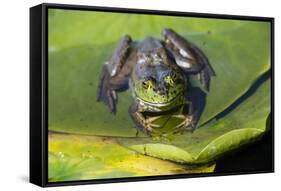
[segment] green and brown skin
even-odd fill
[[[171,29],[164,29],[162,32],[163,40],[152,37],[148,37],[140,42],[136,42],[132,41],[130,36],[126,35],[119,42],[110,61],[106,62],[103,68],[98,89],[97,100],[105,103],[109,108],[112,113],[116,114],[117,92],[123,91],[130,88],[134,98],[134,102],[129,109],[130,115],[138,128],[149,135],[160,126],[153,122],[161,117],[165,113],[176,110],[182,111],[179,114],[171,115],[183,121],[174,128],[185,128],[191,130],[195,128],[200,116],[196,116],[196,109],[188,98],[189,88],[189,84],[188,79],[189,75],[197,75],[204,88],[208,91],[210,84],[210,78],[216,74],[210,65],[207,58],[201,50],[178,34]],[[154,113],[153,117],[146,115],[147,112]],[[184,113],[184,107],[188,107],[188,112]]]

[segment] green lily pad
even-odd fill
[[[216,164],[212,164],[200,166],[188,166],[166,161],[143,155],[123,147],[118,144],[114,138],[110,137],[106,137],[88,136],[68,134],[54,133],[49,134],[48,177],[49,182],[96,179],[117,178],[131,177],[150,176],[178,174],[203,173],[213,172]]]
[[[96,90],[102,66],[110,57],[119,38],[125,34],[130,34],[134,40],[140,40],[149,35],[160,37],[161,30],[166,27],[172,28],[194,43],[205,52],[216,72],[217,76],[212,78],[211,89],[207,96],[206,106],[200,120],[200,126],[207,122],[230,105],[244,93],[260,75],[270,68],[270,25],[266,22],[247,21],[183,17],[157,16],[133,14],[124,14],[67,10],[49,10],[48,24],[49,34],[49,53],[48,57],[49,93],[48,101],[49,107],[48,119],[49,129],[62,132],[96,135],[127,137],[135,137],[137,131],[127,112],[128,108],[132,101],[129,91],[120,94],[116,117],[110,113],[104,104],[96,102]]]
[[[154,157],[185,163],[204,163],[212,161],[224,154],[256,140],[262,136],[266,130],[266,120],[270,112],[270,79],[268,79],[260,85],[260,86],[253,95],[249,97],[245,100],[237,107],[227,115],[224,117],[213,121],[197,129],[192,133],[187,133],[172,140],[156,140],[149,138],[120,138],[118,139],[121,144],[141,153]]]

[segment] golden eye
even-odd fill
[[[143,88],[146,89],[151,89],[153,85],[151,80],[146,80],[148,81],[143,81],[142,84]]]
[[[166,83],[173,87],[174,87],[174,85],[176,77],[172,75],[167,75],[169,76],[166,76],[164,80],[165,80]]]

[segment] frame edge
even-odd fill
[[[42,14],[44,6],[41,4],[30,8],[29,13],[30,29],[29,33],[30,33],[30,80],[30,127],[29,136],[30,134],[29,146],[30,151],[29,155],[30,157],[29,164],[29,182],[39,186],[44,186],[44,159],[43,155],[44,151],[42,143],[43,139],[43,128],[42,124],[43,118],[43,111],[42,113],[44,107],[42,103],[43,99],[42,84],[43,83],[42,78],[42,71],[43,67],[42,62],[43,58],[42,51],[43,43],[42,28],[44,21],[42,24]]]

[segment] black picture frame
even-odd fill
[[[190,13],[186,12],[134,9],[107,7],[88,6],[80,5],[50,4],[44,3],[30,8],[30,182],[39,186],[46,187],[54,186],[75,185],[102,183],[124,182],[139,181],[197,177],[230,175],[260,173],[265,173],[274,172],[274,18],[266,17],[231,15],[196,13]],[[268,122],[271,126],[271,131],[268,132],[263,139],[231,155],[231,161],[228,157],[217,162],[222,170],[220,172],[201,174],[169,175],[159,176],[120,178],[92,180],[85,180],[61,182],[48,182],[48,93],[48,21],[47,11],[49,8],[62,9],[81,10],[96,11],[140,14],[165,15],[189,17],[212,18],[233,19],[240,20],[263,21],[271,23],[271,67],[270,74],[272,78],[271,83],[271,114]],[[263,168],[257,168],[251,160],[247,160],[254,152],[264,163]],[[239,165],[234,163],[238,155],[245,158],[244,163]],[[266,154],[267,158],[263,158]]]

